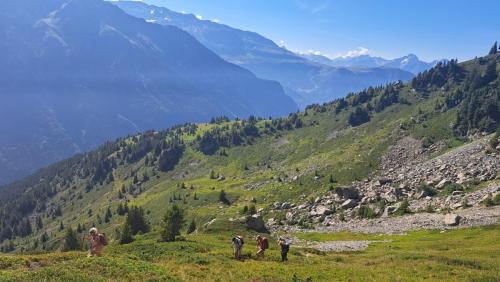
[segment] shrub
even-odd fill
[[[426,207],[425,211],[428,213],[434,213],[435,211],[434,207],[430,204]]]
[[[419,192],[425,191],[426,192],[428,196],[434,196],[438,193],[437,192],[432,186],[424,184],[421,184],[417,189],[418,193]]]
[[[461,204],[462,208],[469,208],[470,206],[469,202],[468,201],[467,197],[464,197]]]
[[[454,183],[452,183],[447,185],[446,185],[443,190],[443,193],[448,194],[446,195],[451,194],[455,191],[464,191],[464,189],[462,185]]]
[[[398,209],[394,212],[394,215],[401,216],[405,214],[408,214],[412,212],[409,209],[409,203],[407,199],[405,199],[400,205]]]
[[[361,218],[371,219],[376,217],[376,213],[369,207],[365,206],[360,206],[360,207],[357,211],[357,215],[360,219]]]
[[[495,202],[490,195],[489,197],[488,197],[482,202],[486,207],[490,207],[495,206]]]
[[[492,149],[496,149],[496,148],[498,145],[499,144],[500,132],[498,129],[497,131],[494,135],[490,140],[490,142],[489,142]]]

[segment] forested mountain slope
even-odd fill
[[[466,144],[469,140],[493,133],[499,128],[500,54],[493,54],[462,63],[441,63],[432,69],[420,74],[412,82],[404,84],[401,81],[384,87],[371,88],[322,105],[310,105],[304,112],[292,113],[284,119],[254,119],[231,121],[223,117],[213,119],[209,124],[186,124],[165,131],[151,131],[108,142],[95,151],[79,155],[41,170],[33,175],[11,185],[1,187],[0,236],[5,251],[58,249],[65,229],[71,226],[80,232],[96,225],[112,238],[119,236],[124,221],[124,207],[141,206],[155,231],[166,209],[176,203],[187,211],[189,220],[194,220],[200,233],[236,229],[242,226],[237,219],[243,214],[254,213],[274,224],[297,224],[303,227],[319,224],[328,215],[334,224],[370,214],[370,217],[381,217],[384,209],[378,210],[381,200],[365,203],[345,194],[351,193],[345,186],[358,187],[352,183],[368,183],[381,172],[390,172],[391,167],[385,169],[392,148],[407,138],[417,141],[415,149],[428,152],[430,158]],[[313,208],[307,217],[289,220],[281,209],[286,201],[289,207],[316,202],[341,194],[341,202],[332,201],[328,205],[328,213]],[[442,194],[429,196],[435,187],[421,188],[420,183],[410,183],[392,203],[400,205],[410,200],[410,209],[423,200],[413,195],[423,189],[429,193],[427,195],[432,199],[432,196],[441,199]],[[470,182],[462,183],[464,193],[475,191],[498,177],[488,171],[487,178],[478,177],[484,174],[471,174]],[[495,144],[498,141],[492,137],[492,149],[480,149],[481,156],[492,162],[491,171],[499,166]],[[396,188],[380,183],[383,194],[388,193],[387,202]],[[397,185],[407,183],[405,178],[390,181]]]
[[[155,128],[159,129],[185,122],[204,122],[217,115],[226,115],[233,118],[253,115],[266,116],[282,116],[299,109],[292,99],[285,95],[281,86],[276,82],[259,79],[247,70],[225,61],[208,49],[187,33],[175,27],[151,24],[131,16],[112,4],[101,0],[53,0],[47,1],[8,0],[0,2],[0,99],[0,183],[5,183],[31,173],[36,169],[79,152],[84,152],[114,138]]]

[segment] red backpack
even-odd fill
[[[108,245],[108,242],[105,234],[99,234],[98,236],[100,243],[104,246]]]
[[[267,249],[269,248],[269,244],[268,239],[264,237],[262,240],[262,243],[263,249]]]

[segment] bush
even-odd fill
[[[357,215],[360,219],[361,218],[371,219],[376,217],[376,213],[369,207],[365,206],[360,206],[360,207],[357,211]]]
[[[453,183],[446,185],[443,190],[443,194],[444,193],[448,195],[451,194],[455,191],[464,191],[464,187],[462,185],[454,183]]]
[[[434,207],[430,204],[426,207],[425,212],[430,213],[434,213],[435,211]]]
[[[432,186],[424,184],[421,184],[417,189],[418,193],[419,192],[425,191],[428,196],[434,196],[438,193],[437,192]]]
[[[461,204],[461,207],[465,209],[465,208],[469,208],[470,206],[469,202],[468,201],[467,197],[464,197]]]
[[[185,223],[184,216],[184,211],[176,205],[173,205],[166,213],[163,218],[162,222],[161,241],[166,242],[172,242],[176,240],[176,236],[180,235],[180,231]]]
[[[394,212],[394,215],[401,216],[405,214],[408,214],[412,212],[409,209],[409,203],[407,199],[405,199],[401,204],[398,209]]]
[[[484,206],[485,205],[487,207],[491,207],[496,205],[494,200],[493,200],[491,196],[488,197],[482,202]]]

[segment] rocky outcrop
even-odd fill
[[[456,214],[446,214],[444,217],[444,224],[450,226],[455,226],[459,224],[460,220],[460,216],[459,216]]]
[[[470,207],[478,207],[485,198],[494,196],[500,192],[500,182],[495,180],[500,169],[500,154],[488,150],[489,146],[487,138],[475,141],[436,157],[431,157],[443,144],[436,144],[430,149],[424,150],[420,141],[408,137],[402,139],[393,146],[383,158],[380,169],[368,179],[352,183],[348,186],[340,186],[321,197],[301,203],[276,203],[271,206],[271,210],[287,210],[284,224],[293,225],[303,221],[314,223],[324,226],[333,226],[356,220],[360,208],[369,209],[370,213],[381,218],[388,218],[397,210],[403,200],[408,200],[409,205],[408,209],[412,212],[436,212],[453,210],[454,215],[458,210]],[[439,221],[450,226],[462,224],[461,216],[448,215],[445,221],[442,215]],[[469,183],[479,183],[490,180],[490,184],[479,189],[467,192],[460,186]],[[442,189],[447,189],[445,195],[438,194]],[[422,188],[423,183],[429,186]],[[459,184],[454,186],[449,184]]]

